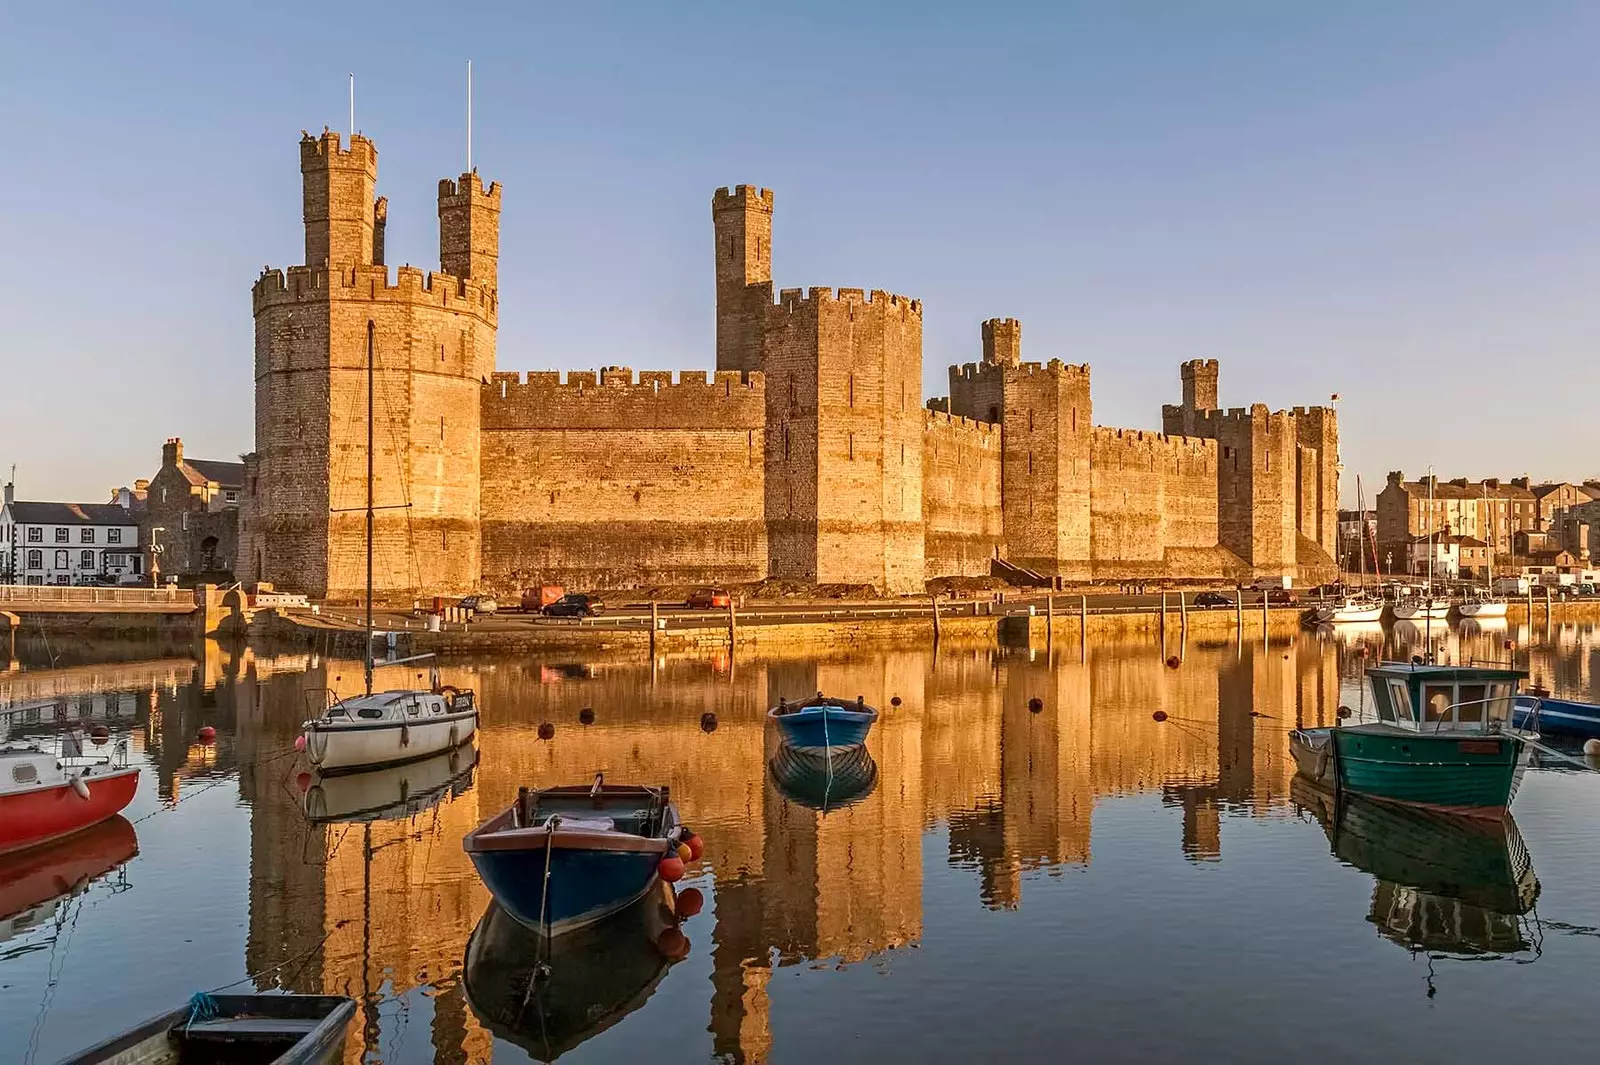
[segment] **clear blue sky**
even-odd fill
[[[191,455],[229,459],[253,446],[251,284],[261,268],[300,260],[298,132],[346,125],[346,72],[357,73],[357,123],[380,147],[380,191],[390,198],[389,261],[436,264],[435,182],[463,169],[463,62],[477,70],[476,161],[484,178],[504,183],[499,368],[708,368],[713,332],[709,196],[716,186],[746,181],[776,188],[776,283],[887,288],[925,301],[925,393],[944,394],[948,364],[975,359],[983,317],[1021,317],[1026,358],[1092,363],[1097,423],[1156,428],[1184,358],[1220,358],[1223,405],[1315,403],[1341,392],[1347,500],[1359,470],[1375,489],[1385,470],[1571,479],[1600,475],[1600,146],[1600,5],[1582,2],[1177,2],[984,5],[981,15],[927,4],[217,5],[26,5],[9,12],[0,45],[0,468],[16,461],[24,497],[93,499],[158,467],[162,438],[181,434]]]

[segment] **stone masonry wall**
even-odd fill
[[[1092,406],[1089,367],[1052,360],[1048,364],[1027,363],[1005,370],[1004,387],[1003,471],[1005,538],[1010,561],[1045,574],[1074,579],[1089,578],[1092,558],[1090,515]]]
[[[598,373],[567,373],[496,374],[481,388],[483,580],[488,588],[507,594],[537,583],[556,582],[575,590],[657,584],[761,580],[767,573],[762,441],[767,397],[762,374],[682,372],[675,382],[671,373],[608,368]]]
[[[1001,434],[998,426],[931,410],[925,413],[922,484],[925,576],[929,579],[940,576],[988,576],[991,559],[998,556],[1003,546],[1003,521],[1001,495]]]
[[[1092,441],[1092,483],[1090,527],[1096,575],[1154,575],[1168,573],[1167,551],[1172,548],[1210,548],[1217,544],[1215,444],[1209,441],[1163,435],[1141,430],[1094,427]]]

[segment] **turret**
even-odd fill
[[[457,277],[474,279],[491,289],[497,289],[497,273],[502,186],[493,182],[486,191],[476,170],[461,175],[458,181],[441,180],[439,184],[438,209],[440,228],[440,259],[443,272]]]
[[[1186,410],[1201,411],[1218,409],[1218,393],[1219,365],[1217,360],[1196,360],[1184,362],[1180,368],[1182,383],[1182,405]]]
[[[1017,319],[988,319],[981,324],[982,346],[982,362],[987,365],[1016,366],[1020,364],[1021,325]]]
[[[374,198],[377,170],[377,152],[371,141],[360,135],[351,135],[349,149],[342,149],[339,134],[326,130],[319,139],[304,133],[300,144],[305,235],[305,265],[316,267],[330,264],[370,264],[374,262]]]
[[[762,317],[771,301],[771,235],[774,198],[771,190],[748,185],[716,190],[712,202],[716,291],[716,365],[719,370],[760,370]]]

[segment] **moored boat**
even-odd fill
[[[816,696],[803,702],[793,703],[780,699],[779,704],[769,710],[768,717],[776,726],[784,743],[799,750],[817,752],[833,747],[850,747],[864,743],[872,725],[878,719],[878,711],[867,705],[861,696],[852,702],[829,698],[819,691]]]
[[[76,754],[75,740],[63,740],[74,745],[59,755],[31,742],[0,743],[0,855],[58,840],[117,816],[131,801],[137,790],[139,768],[126,765],[126,745],[118,744],[116,760],[105,756],[83,757]]]
[[[1543,690],[1531,689],[1514,700],[1513,722],[1516,727],[1528,729],[1542,734],[1549,733],[1585,738],[1600,738],[1600,705],[1571,700],[1553,698]]]
[[[686,953],[687,942],[674,933],[677,923],[667,887],[661,885],[616,915],[555,941],[555,948],[492,901],[468,939],[461,983],[468,1005],[491,1033],[526,1050],[536,1061],[549,1062],[617,1024],[648,1002],[671,966]]]
[[[355,1014],[355,1003],[347,997],[291,994],[197,995],[186,1005],[148,1021],[65,1060],[60,1065],[176,1065],[256,1062],[274,1065],[325,1065],[339,1059],[348,1025]]]
[[[1517,683],[1526,674],[1518,670],[1394,663],[1385,663],[1367,671],[1378,720],[1324,728],[1291,730],[1289,743],[1300,774],[1315,783],[1341,792],[1479,817],[1504,817],[1531,752],[1525,741],[1538,738],[1511,726],[1511,706]]]
[[[667,787],[606,785],[598,774],[593,784],[520,790],[516,802],[464,837],[463,845],[493,898],[518,922],[546,936],[555,936],[592,924],[634,903],[662,879],[674,881],[684,873],[680,845],[697,854],[698,839],[681,826]]]
[[[1429,595],[1404,599],[1395,603],[1392,609],[1394,617],[1399,620],[1411,621],[1447,619],[1450,611],[1450,602],[1447,598]]]
[[[823,752],[806,751],[782,743],[769,762],[769,768],[780,792],[789,800],[803,806],[824,811],[844,807],[863,800],[871,794],[878,782],[878,767],[865,745],[842,748],[835,747]]]
[[[394,690],[332,700],[320,716],[303,724],[302,745],[311,764],[322,773],[349,772],[421,760],[471,742],[479,722],[474,692],[445,686],[434,690]]]
[[[1502,618],[1506,617],[1508,604],[1505,599],[1491,598],[1484,597],[1467,600],[1458,605],[1458,611],[1461,617],[1479,619]]]
[[[1322,605],[1314,609],[1314,620],[1318,623],[1348,623],[1373,622],[1381,620],[1385,604],[1380,600],[1364,596],[1354,596]]]

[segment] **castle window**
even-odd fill
[[[448,551],[448,530],[441,529],[441,551]]]
[[[442,342],[440,345],[440,357],[441,363],[446,362],[446,347]]]
[[[439,429],[441,442],[445,441],[445,420],[444,416],[440,416],[440,425]]]
[[[633,494],[633,501],[637,506],[641,501],[641,491],[636,489]]]
[[[1030,432],[1034,431],[1034,411],[1029,408],[1028,415],[1028,431]]]
[[[848,456],[850,460],[854,460],[854,432],[848,434]]]
[[[784,422],[782,426],[783,436],[784,459],[787,461],[790,457],[790,447],[789,428],[787,422]]]
[[[1074,433],[1077,429],[1077,411],[1074,406],[1071,410],[1071,426]]]
[[[854,376],[852,372],[847,378],[848,388],[848,404],[852,409],[854,406]]]
[[[1031,450],[1028,454],[1028,472],[1029,476],[1032,476],[1034,469],[1034,456]]]
[[[551,506],[554,506],[556,502],[557,493],[553,491],[549,493],[549,502]]]

